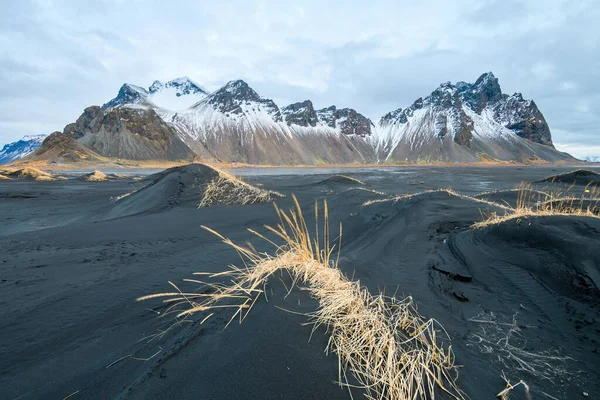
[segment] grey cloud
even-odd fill
[[[0,143],[12,140],[35,129],[51,132],[70,122],[88,105],[101,104],[115,95],[123,81],[147,86],[155,79],[165,80],[186,75],[212,90],[232,79],[243,78],[263,96],[273,98],[280,106],[310,98],[318,108],[328,106],[353,107],[375,120],[393,109],[410,105],[416,98],[428,95],[443,81],[474,81],[483,72],[494,71],[505,93],[522,92],[525,97],[534,99],[548,120],[557,143],[598,143],[600,76],[600,27],[600,8],[591,2],[493,0],[475,4],[469,1],[404,3],[388,0],[372,2],[368,7],[358,0],[337,4],[313,0],[305,2],[263,1],[250,2],[138,1],[96,0],[92,2],[50,1],[15,1],[0,16]]]

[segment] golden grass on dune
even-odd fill
[[[244,268],[232,266],[225,272],[212,274],[199,272],[194,275],[206,276],[209,281],[192,279],[186,281],[210,288],[212,292],[184,292],[170,282],[177,291],[146,296],[137,299],[142,300],[165,297],[170,306],[167,313],[176,312],[179,319],[195,313],[205,313],[202,324],[220,308],[230,308],[235,312],[228,324],[238,317],[243,321],[262,294],[267,281],[278,271],[287,271],[293,279],[294,286],[300,284],[318,301],[318,310],[307,315],[315,330],[321,326],[325,327],[329,335],[327,350],[337,354],[339,362],[339,384],[349,386],[347,372],[352,373],[369,399],[398,400],[435,399],[437,392],[444,391],[453,399],[464,399],[454,380],[454,357],[450,346],[444,347],[441,340],[449,341],[446,331],[433,319],[427,319],[418,313],[411,297],[399,299],[381,294],[373,295],[357,281],[348,280],[338,268],[341,240],[341,224],[338,244],[331,246],[327,202],[323,206],[324,224],[319,226],[319,206],[315,204],[315,237],[311,236],[300,206],[294,196],[296,207],[287,213],[274,206],[281,222],[275,227],[265,227],[283,242],[280,246],[256,231],[249,231],[275,246],[276,254],[257,253],[251,246],[243,247],[205,227],[238,252],[244,260]],[[230,283],[223,284],[211,280],[224,278]],[[338,259],[332,260],[335,252]]]
[[[271,202],[277,199],[285,197],[283,194],[273,191],[257,188],[226,172],[216,168],[212,167],[218,175],[202,187],[203,195],[199,203],[199,208],[206,207],[217,204],[228,205],[243,205],[259,203]]]
[[[523,218],[539,216],[553,216],[557,215],[568,216],[582,216],[587,217],[600,218],[600,189],[589,184],[585,187],[580,197],[569,196],[569,192],[575,186],[573,185],[565,191],[555,190],[547,192],[543,192],[531,189],[531,184],[522,184],[517,187],[519,193],[515,209],[511,208],[503,215],[499,215],[496,213],[491,213],[485,216],[484,220],[473,224],[472,228],[478,229],[515,219],[519,220]]]
[[[97,182],[104,181],[108,180],[108,176],[102,172],[98,170],[96,170],[92,173],[88,174],[86,174],[82,176],[83,180],[90,182]]]
[[[37,181],[53,181],[59,179],[51,174],[32,167],[24,167],[26,168],[19,169],[9,173],[10,177],[26,179],[31,179]]]
[[[0,180],[11,180],[11,178],[2,174],[0,174]]]

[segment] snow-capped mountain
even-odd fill
[[[482,75],[473,83],[443,83],[428,96],[418,99],[408,107],[387,113],[375,124],[354,109],[332,106],[317,110],[309,99],[280,108],[273,100],[262,97],[243,80],[234,80],[211,93],[187,78],[180,78],[164,83],[156,80],[148,89],[130,84],[124,84],[116,97],[100,107],[96,106],[87,108],[77,122],[66,127],[63,132],[55,133],[69,139],[103,157],[141,160],[146,159],[184,160],[199,156],[201,160],[281,165],[331,163],[420,162],[471,162],[500,160],[524,162],[574,160],[571,156],[554,149],[547,123],[534,102],[517,93],[511,96],[502,93],[497,79],[491,72]],[[67,140],[53,140],[48,143],[71,143]]]
[[[165,118],[180,134],[185,143],[203,158],[258,164],[313,164],[317,162],[335,163],[340,162],[367,162],[373,151],[363,140],[357,140],[355,136],[361,131],[349,122],[367,119],[351,109],[336,113],[332,121],[320,119],[310,101],[285,107],[281,110],[271,99],[263,98],[241,79],[230,82],[187,110],[166,115]]]
[[[600,156],[588,156],[583,159],[583,160],[589,162],[593,162],[600,163]]]
[[[533,101],[524,99],[520,93],[509,96],[502,93],[496,77],[490,72],[480,76],[474,84],[459,82],[455,85],[448,82],[442,84],[427,97],[417,99],[410,107],[393,111],[383,116],[379,122],[372,139],[379,162],[470,162],[495,160],[538,161],[574,160],[567,154],[556,151],[552,143],[549,128],[543,116]]]
[[[34,152],[41,147],[43,140],[48,136],[43,134],[37,135],[27,135],[15,142],[4,145],[0,152],[0,164],[6,164],[22,158]]]
[[[164,83],[157,80],[147,89],[142,87],[127,83],[122,86],[117,96],[102,106],[107,109],[118,107],[141,108],[146,109],[152,108],[156,111],[169,110],[180,110],[188,108],[203,99],[209,93],[206,89],[194,82],[189,77],[182,77]]]

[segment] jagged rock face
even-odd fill
[[[345,108],[337,110],[336,115],[337,116],[336,125],[339,125],[341,133],[347,135],[370,136],[372,132],[371,129],[373,125],[370,120],[361,114],[357,113],[354,109]]]
[[[281,110],[285,120],[288,125],[296,125],[306,127],[315,127],[319,121],[318,115],[314,109],[312,102],[309,100],[291,104],[285,107]]]
[[[263,99],[242,80],[230,81],[227,85],[210,95],[207,99],[207,103],[213,106],[214,109],[226,115],[231,114],[239,115],[244,114],[246,110],[251,110],[256,113],[258,107],[273,118],[274,121],[279,122],[283,121],[281,113],[276,104],[270,99]]]
[[[470,147],[472,136],[473,125],[472,121],[466,114],[463,109],[463,105],[456,88],[449,81],[440,85],[437,89],[424,99],[422,98],[417,99],[411,106],[405,109],[399,109],[384,115],[380,121],[380,125],[384,127],[389,127],[395,125],[400,126],[406,124],[414,116],[416,111],[426,108],[430,111],[430,117],[433,123],[433,134],[442,141],[449,134],[454,142],[463,146]]]
[[[520,93],[516,93],[511,96],[506,96],[494,106],[493,111],[494,119],[521,137],[536,143],[554,147],[551,137],[550,129],[544,117],[533,100],[524,100]]]
[[[46,151],[48,146],[62,145],[67,143],[65,138],[72,139],[101,156],[116,158],[136,160],[156,160],[160,159],[175,160],[183,160],[193,157],[193,153],[179,138],[177,133],[163,121],[154,110],[136,109],[124,107],[105,110],[97,106],[92,106],[85,109],[83,113],[75,123],[67,125],[62,133],[53,135],[43,143],[42,148]]]
[[[383,116],[380,121],[380,125],[385,126],[392,124],[403,124],[408,122],[408,118],[413,116],[415,110],[421,109],[423,106],[423,99],[419,97],[409,108],[405,109],[400,108],[394,111],[388,113]]]
[[[472,120],[468,117],[463,109],[463,104],[458,94],[458,90],[449,82],[443,84],[422,102],[416,105],[416,110],[425,106],[430,106],[436,115],[435,120],[435,127],[436,135],[442,139],[449,132],[453,133],[452,139],[458,144],[463,146],[470,147],[472,136],[473,125]]]
[[[320,122],[331,128],[336,128],[336,118],[337,120],[336,111],[337,111],[336,107],[332,105],[331,107],[321,109],[317,111],[317,115]]]
[[[334,106],[329,106],[331,107],[321,109],[316,112],[319,121],[330,128],[339,129],[342,134],[349,135],[357,135],[362,137],[369,136],[372,134],[373,123],[367,118],[353,109],[348,108],[338,109]]]
[[[519,136],[530,141],[553,147],[549,126],[542,114],[532,100],[524,100],[520,92],[510,96],[502,93],[498,80],[490,71],[480,76],[474,84],[459,82],[456,85],[463,103],[479,114],[488,109],[492,110],[493,119]]]
[[[503,95],[497,78],[490,72],[487,72],[479,77],[474,84],[471,84],[463,82],[457,82],[456,87],[462,100],[466,105],[479,114],[486,106],[494,104],[503,99]]]
[[[78,139],[84,136],[86,131],[91,128],[95,126],[99,118],[103,115],[103,111],[101,107],[97,106],[91,106],[86,108],[80,117],[76,121],[75,123],[68,124],[64,129],[64,134],[74,139]]]

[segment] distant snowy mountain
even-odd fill
[[[589,156],[587,157],[586,157],[582,160],[589,162],[599,162],[600,164],[600,156]]]
[[[490,72],[482,75],[473,83],[443,83],[427,97],[417,99],[412,105],[385,114],[376,124],[354,109],[332,106],[316,110],[310,99],[280,108],[273,100],[262,97],[243,80],[234,80],[212,93],[185,77],[166,82],[155,81],[148,89],[130,84],[124,84],[116,97],[102,106],[88,107],[77,121],[55,135],[62,135],[65,140],[48,141],[62,145],[74,141],[102,157],[141,160],[149,159],[186,160],[196,157],[208,161],[239,162],[254,164],[286,165],[332,163],[464,162],[499,161],[537,162],[575,161],[570,155],[557,151],[553,145],[549,127],[533,100],[525,100],[519,92],[510,96],[503,93],[496,77]],[[55,153],[41,151],[29,157]]]
[[[27,135],[18,141],[4,145],[0,152],[0,164],[6,164],[22,158],[34,152],[41,147],[43,140],[48,136],[43,134],[37,135]]]

